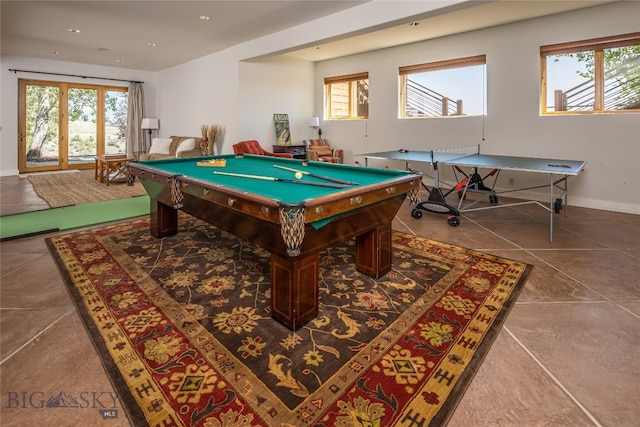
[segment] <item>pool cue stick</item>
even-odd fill
[[[245,178],[282,182],[296,184],[308,185],[325,187],[334,188],[344,188],[347,186],[343,184],[315,182],[281,178],[266,176],[255,175],[234,173],[227,172],[213,171],[214,174],[224,175]]]
[[[306,171],[290,168],[278,165],[273,165],[274,167],[286,170],[293,172],[298,172],[307,175],[326,180],[331,181],[342,184],[349,185],[358,185],[358,183],[343,180],[327,176],[313,173]]]

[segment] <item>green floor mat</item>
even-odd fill
[[[148,195],[130,198],[69,206],[11,215],[0,217],[0,240],[7,240],[51,231],[66,230],[150,214],[150,203]]]

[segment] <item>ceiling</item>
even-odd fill
[[[257,38],[364,4],[369,1],[297,0],[185,1],[16,1],[1,0],[0,4],[1,24],[1,54],[150,71],[159,71],[227,48]],[[442,10],[428,15],[410,17],[417,25],[409,26],[409,22],[389,23],[389,28],[368,29],[366,34],[349,34],[340,39],[321,41],[309,46],[300,46],[285,54],[312,61],[318,61],[527,19],[591,6],[612,1],[582,0],[499,0],[495,1],[472,1],[453,11]],[[207,15],[208,20],[199,19]]]

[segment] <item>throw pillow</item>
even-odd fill
[[[172,141],[170,138],[153,138],[150,149],[149,150],[149,154],[162,154],[169,155],[170,145]]]
[[[195,149],[195,140],[194,138],[190,138],[182,141],[179,145],[176,150],[176,157],[178,157],[180,152],[185,151],[190,151]]]

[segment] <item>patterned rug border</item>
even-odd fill
[[[103,226],[82,231],[78,231],[54,237],[45,238],[46,244],[66,285],[66,287],[94,347],[107,376],[113,387],[132,426],[148,426],[149,424],[142,410],[134,398],[128,385],[114,359],[110,357],[110,352],[106,343],[102,339],[98,339],[94,337],[103,337],[92,316],[84,305],[84,300],[78,288],[74,283],[73,277],[58,252],[55,242],[58,238],[83,233],[107,234],[111,230],[122,229],[125,225],[119,224]],[[147,220],[136,220],[128,223],[132,231],[137,229],[136,225]]]
[[[108,237],[114,229],[121,233],[128,231],[138,231],[148,225],[148,220],[140,220],[127,223],[107,226],[46,239],[46,243],[62,274],[71,296],[112,383],[121,400],[123,408],[133,425],[146,425],[149,421],[131,392],[131,385],[125,380],[112,355],[112,351],[102,339],[94,338],[104,336],[85,304],[85,298],[78,289],[92,284],[74,283],[79,277],[70,273],[74,266],[66,265],[60,256],[55,241],[64,237],[82,233],[94,235],[112,251],[116,252],[120,250]],[[491,320],[480,342],[472,351],[473,355],[469,363],[461,369],[456,360],[441,360],[442,367],[445,371],[458,374],[455,383],[442,405],[431,405],[430,408],[437,408],[437,413],[428,415],[432,418],[429,425],[443,425],[448,420],[502,328],[505,319],[511,310],[532,270],[531,265],[481,252],[436,241],[430,239],[394,231],[394,243],[400,239],[410,239],[414,241],[430,242],[450,252],[462,251],[482,257],[521,265],[522,271],[512,273],[518,277],[508,298],[490,309],[499,311],[497,315],[491,314]],[[189,318],[190,314],[169,296],[132,261],[128,260],[126,269],[144,293],[152,292],[166,301],[168,310],[180,310],[182,318]],[[197,343],[196,338],[210,333],[194,319],[185,326],[175,325],[201,353],[207,355],[207,349]],[[380,357],[388,352],[395,341],[397,332],[391,324],[376,341],[390,343],[380,353]],[[426,389],[430,381],[443,381],[432,378],[418,387],[418,391]],[[422,312],[421,299],[413,304],[413,309]],[[464,329],[475,328],[474,321],[483,323],[474,318]],[[424,416],[424,405],[416,404],[417,411]],[[404,411],[411,407],[410,403],[404,406]],[[402,250],[412,250],[403,245]],[[418,247],[414,251],[422,253]],[[436,258],[431,252],[428,256]],[[230,353],[226,356],[236,357]],[[405,317],[411,315],[405,312]],[[422,393],[416,392],[416,397]],[[343,396],[339,394],[336,399]],[[404,320],[400,318],[397,322]]]

